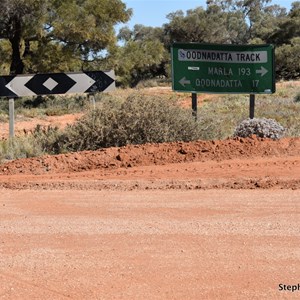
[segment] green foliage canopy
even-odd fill
[[[9,42],[10,48],[10,73],[37,72],[56,71],[80,68],[80,62],[88,59],[93,54],[98,54],[101,50],[105,49],[116,42],[114,27],[117,23],[128,21],[131,15],[131,10],[126,8],[125,4],[119,0],[5,0],[1,0],[0,5],[0,43],[2,51],[7,48],[7,41]]]
[[[127,26],[121,29],[118,36],[119,40],[124,44],[117,49],[115,57],[118,63],[117,63],[115,68],[119,77],[118,80],[124,86],[128,85],[132,86],[136,86],[139,81],[152,78],[158,76],[168,76],[166,68],[166,65],[169,61],[169,54],[163,43],[164,38],[163,29],[144,26],[139,24],[134,26],[133,30],[130,30]]]

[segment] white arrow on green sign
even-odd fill
[[[269,71],[262,66],[259,70],[256,70],[256,74],[261,74],[261,78],[262,77]]]
[[[232,93],[268,94],[275,92],[275,82],[274,47],[271,45],[225,45],[207,44],[185,43],[175,43],[172,47],[172,80],[173,90],[185,92]]]
[[[191,83],[191,81],[186,79],[184,76],[179,82],[184,88],[186,85],[190,85]]]

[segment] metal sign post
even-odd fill
[[[195,119],[196,121],[197,119],[197,93],[192,93],[192,107],[193,115]]]
[[[96,109],[95,96],[92,94],[89,95],[90,105],[93,110],[95,110]]]
[[[14,137],[14,125],[15,121],[14,106],[14,99],[12,98],[10,99],[9,100],[9,137],[12,138]]]
[[[250,109],[249,118],[252,119],[254,118],[255,110],[255,94],[250,94]]]

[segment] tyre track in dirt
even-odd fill
[[[30,292],[33,298],[37,294],[51,296],[56,298],[59,296],[60,299],[70,299],[70,296],[55,290],[51,288],[46,287],[45,285],[37,284],[30,282],[33,280],[26,280],[18,277],[18,275],[14,273],[15,274],[10,274],[2,272],[0,272],[0,278],[2,277],[1,283],[5,283],[7,278],[11,286],[15,286],[12,288],[7,288],[7,290],[1,294],[0,293],[0,298],[8,297],[10,298],[12,293],[13,295],[14,293],[14,297],[21,298],[22,296],[22,291],[27,291],[27,286],[30,290]],[[28,293],[26,297],[30,296],[28,295]]]

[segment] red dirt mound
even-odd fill
[[[218,161],[222,161],[232,159],[289,156],[300,156],[300,138],[283,139],[276,141],[258,138],[254,136],[251,138],[241,138],[229,139],[222,141],[208,141],[180,142],[156,144],[136,145],[103,149],[96,151],[87,151],[62,155],[48,156],[26,159],[21,159],[2,164],[0,168],[0,174],[4,175],[21,174],[32,174],[36,175],[60,173],[79,172],[90,170],[125,168],[139,166],[160,165],[176,163]]]
[[[182,142],[158,144],[132,145],[127,147],[103,149],[96,151],[87,151],[63,155],[49,156],[17,160],[0,165],[0,188],[15,189],[53,189],[60,190],[65,189],[88,190],[112,190],[181,189],[213,189],[217,188],[236,189],[268,189],[273,188],[300,189],[300,138],[283,139],[278,141],[254,137],[245,139],[238,138],[221,141],[206,141]]]

